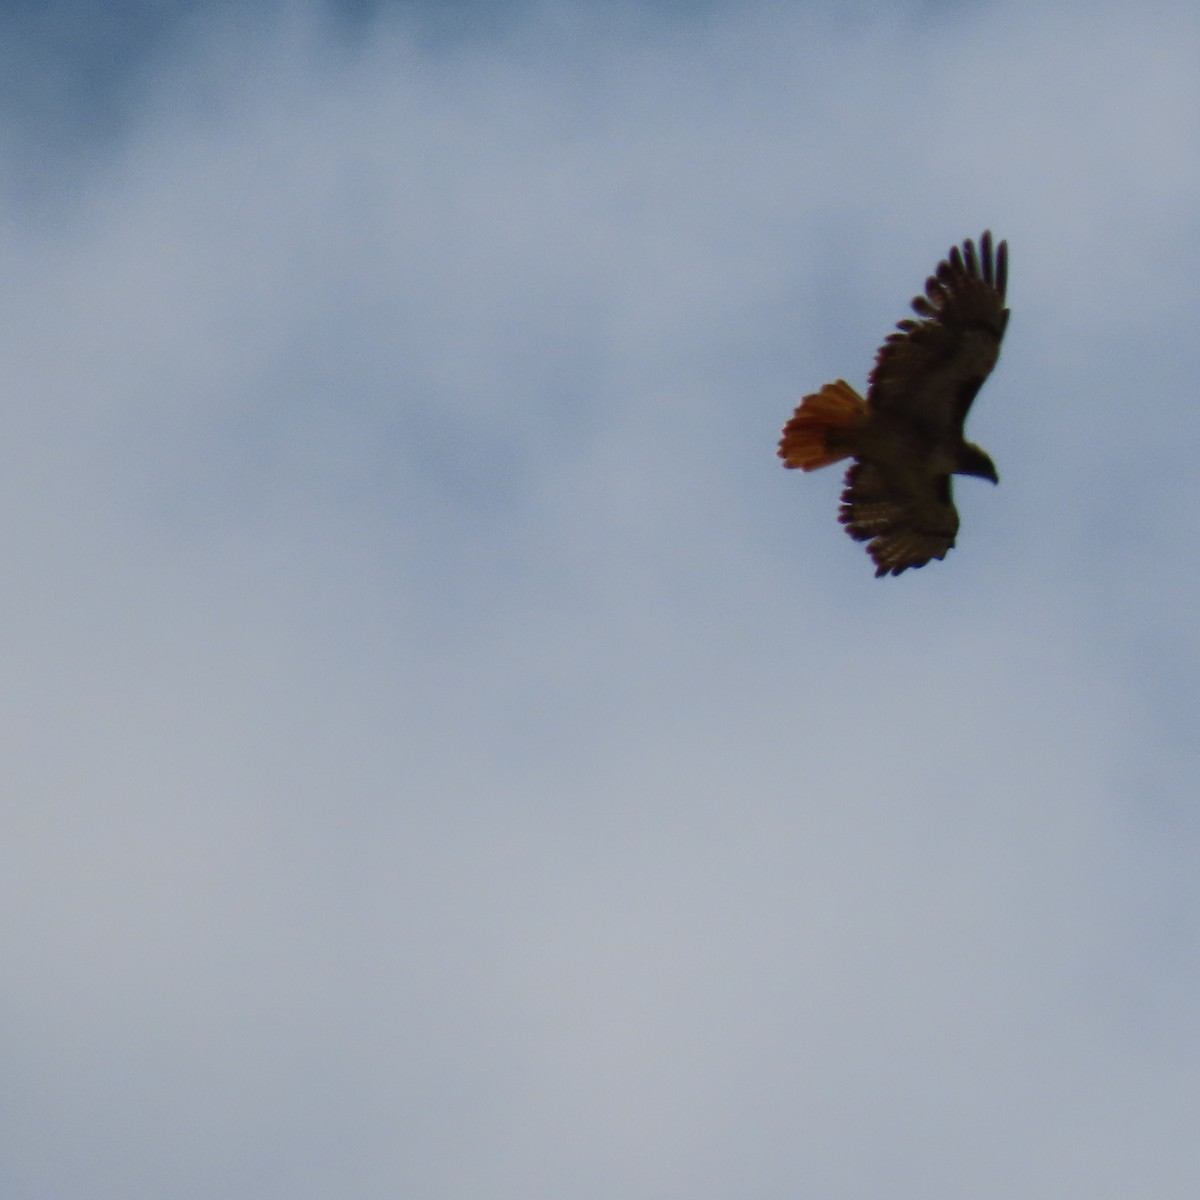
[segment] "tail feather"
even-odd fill
[[[777,453],[787,467],[811,471],[834,463],[855,453],[854,433],[867,418],[868,410],[866,402],[846,381],[840,380],[823,386],[818,393],[806,395],[784,428]]]

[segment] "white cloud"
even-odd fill
[[[1190,778],[1194,567],[1176,545],[1193,505],[1189,233],[1197,173],[1189,149],[1197,21],[1181,6],[1136,23],[1114,7],[835,18],[744,6],[634,25],[563,7],[507,36],[430,49],[385,20],[353,51],[302,19],[273,33],[225,27],[163,70],[134,126],[75,172],[61,227],[6,213],[2,349],[11,397],[2,454],[8,556],[1,932],[8,950],[6,1194],[653,1196],[1189,1195],[1196,1163],[1184,1122],[1196,1050]],[[881,582],[835,523],[837,478],[791,478],[772,459],[776,431],[801,390],[841,373],[861,384],[877,342],[949,243],[988,226],[1012,241],[1012,334],[971,422],[1000,465],[1000,489],[960,485],[961,548],[918,574]]]

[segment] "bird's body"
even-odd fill
[[[959,524],[950,483],[952,474],[974,475],[997,482],[995,467],[984,452],[964,439],[964,422],[971,404],[996,361],[1009,314],[1005,306],[1007,246],[1001,241],[994,254],[990,233],[983,233],[978,252],[971,239],[952,249],[912,305],[920,320],[903,319],[878,352],[865,399],[842,379],[805,398],[785,427],[777,452],[786,466],[811,471],[849,457],[855,460],[847,471],[839,517],[851,537],[866,542],[879,577],[942,558],[954,546]]]

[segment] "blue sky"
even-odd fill
[[[1200,827],[1196,814],[1196,347],[1200,17],[1188,5],[711,5],[527,5],[454,20],[410,8],[8,6],[4,53],[26,73],[0,105],[0,348],[9,396],[0,448],[6,558],[0,930],[4,961],[0,1176],[4,1196],[581,1198],[1192,1197],[1199,1166],[1192,1114],[1200,1050]],[[959,483],[962,534],[947,561],[885,581],[836,524],[839,476],[786,473],[773,456],[780,427],[802,393],[840,375],[862,387],[876,348],[948,246],[987,228],[1010,241],[1012,319],[1000,363],[972,412],[969,432],[996,460],[1002,484]]]

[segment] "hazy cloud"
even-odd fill
[[[762,4],[641,9],[561,4],[450,28],[412,9],[201,11],[137,52],[104,128],[32,123],[18,96],[5,105],[0,342],[10,398],[0,447],[7,561],[0,933],[6,959],[2,1171],[6,1196],[921,1197],[1190,1197],[1198,1163],[1190,1122],[1198,1046],[1195,780],[1194,343],[1198,19],[1187,6],[924,6],[793,11]],[[772,456],[779,428],[800,392],[840,374],[861,385],[877,344],[949,244],[988,227],[1011,240],[1013,321],[1000,365],[972,415],[971,433],[998,461],[1001,487],[960,485],[961,544],[942,565],[883,582],[836,525],[837,477],[792,478]]]

